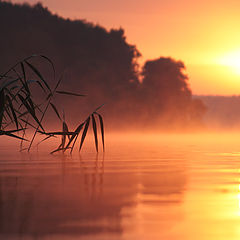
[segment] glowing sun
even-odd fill
[[[230,68],[236,73],[239,75],[240,75],[240,50],[236,51],[235,51],[227,54],[222,57],[219,58],[218,63],[224,66],[226,66]]]

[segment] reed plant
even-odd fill
[[[103,149],[104,152],[104,126],[103,119],[98,110],[103,106],[101,106],[96,109],[82,122],[78,123],[77,127],[74,131],[70,131],[65,119],[64,113],[62,117],[59,113],[57,105],[53,103],[54,96],[58,94],[63,95],[69,95],[77,97],[84,97],[85,95],[58,89],[63,78],[61,76],[56,82],[56,84],[52,89],[37,66],[32,62],[36,58],[44,60],[49,64],[55,81],[56,76],[54,64],[48,57],[41,55],[32,55],[17,63],[0,76],[0,135],[4,135],[10,137],[19,139],[21,142],[20,149],[30,151],[30,150],[38,133],[46,136],[41,142],[45,141],[50,138],[60,136],[61,138],[61,144],[52,153],[60,151],[64,152],[68,150],[72,153],[76,145],[77,140],[80,139],[79,152],[82,147],[91,123],[93,131],[96,149],[97,153],[99,144],[98,137],[97,121],[99,123]],[[48,113],[48,109],[52,109],[56,116],[62,123],[61,131],[55,132],[46,132],[43,120]],[[44,95],[42,102],[37,101],[32,90],[33,84],[40,88]],[[33,130],[33,134],[30,139],[26,139],[26,133],[29,129]],[[23,143],[27,143],[27,147],[23,148]]]

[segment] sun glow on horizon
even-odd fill
[[[194,94],[203,95],[222,95],[226,96],[235,95],[239,95],[240,91],[240,48],[236,47],[234,51],[234,47],[232,50],[224,51],[221,50],[210,53],[200,57],[197,60],[194,64],[188,63],[187,66],[187,71],[191,80],[194,79],[190,83]]]
[[[220,58],[219,59],[217,62],[221,65],[226,66],[233,70],[235,74],[240,75],[240,48],[239,50],[232,52],[231,52]]]

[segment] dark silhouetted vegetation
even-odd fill
[[[196,123],[200,123],[202,116],[205,112],[206,108],[200,100],[192,98],[192,93],[188,83],[188,77],[185,73],[185,67],[183,62],[179,61],[175,61],[174,59],[161,57],[161,58],[154,60],[146,62],[143,68],[142,75],[143,77],[141,87],[139,91],[139,96],[144,98],[144,109],[147,109],[149,116],[156,116],[156,118],[160,120],[164,118],[167,123],[171,125],[172,123],[177,122],[181,124],[189,125],[193,122]]]
[[[94,112],[89,115],[87,119],[79,124],[75,131],[71,132],[65,120],[65,116],[61,117],[59,113],[58,108],[54,103],[54,98],[56,94],[65,95],[70,95],[80,97],[85,96],[83,95],[62,90],[59,90],[62,78],[57,81],[54,88],[51,88],[39,69],[34,66],[32,62],[36,58],[40,58],[49,63],[52,71],[52,78],[55,79],[55,68],[53,62],[48,58],[42,55],[35,55],[24,59],[16,64],[0,76],[0,135],[3,135],[19,139],[21,140],[21,150],[24,150],[23,145],[23,141],[29,141],[25,138],[27,130],[33,130],[33,135],[26,149],[29,151],[37,134],[42,134],[48,136],[41,141],[41,142],[53,137],[58,136],[62,137],[61,143],[57,149],[52,152],[71,150],[72,153],[77,139],[81,134],[81,140],[79,150],[80,151],[84,142],[89,126],[91,120],[95,140],[96,150],[98,153],[97,119],[99,120],[103,147],[104,150],[104,129],[102,116],[97,112],[100,108],[99,106]],[[43,120],[48,113],[49,108],[51,108],[57,117],[62,123],[62,130],[57,132],[46,132]],[[34,87],[38,87],[37,91],[41,90],[43,94],[40,99],[35,98],[36,88],[34,92]]]
[[[199,125],[206,109],[201,100],[193,100],[187,76],[184,72],[185,68],[183,63],[170,58],[161,58],[146,62],[141,70],[138,64],[138,59],[141,55],[135,46],[127,42],[123,29],[112,29],[108,31],[103,27],[89,23],[84,20],[74,20],[65,19],[53,14],[46,8],[39,4],[31,6],[27,4],[21,5],[0,1],[0,26],[1,30],[0,47],[1,56],[0,63],[0,72],[4,71],[11,63],[34,53],[40,53],[49,57],[55,63],[56,73],[65,70],[64,76],[67,80],[62,85],[67,92],[73,89],[82,93],[87,93],[88,97],[80,101],[64,100],[60,98],[56,99],[61,109],[65,109],[67,114],[71,114],[70,124],[74,123],[74,119],[79,119],[79,108],[82,115],[86,115],[89,109],[94,109],[97,102],[106,104],[103,110],[105,122],[116,130],[123,126],[131,127],[150,127],[154,125],[164,128],[168,125],[180,123],[180,126]],[[41,68],[46,77],[49,74],[49,70],[47,66]],[[55,85],[49,77],[49,86]],[[38,66],[39,62],[34,64]]]

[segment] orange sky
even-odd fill
[[[176,59],[184,61],[187,68],[187,72],[190,78],[190,84],[194,94],[222,94],[220,95],[240,94],[240,0],[203,0],[199,1],[195,0],[66,0],[42,0],[41,2],[53,12],[65,17],[73,19],[85,19],[92,22],[100,24],[108,29],[113,27],[115,28],[124,27],[128,42],[136,45],[142,54],[141,63],[148,59],[153,59],[162,56],[170,56]],[[35,0],[29,0],[28,3],[35,3]],[[13,1],[14,2],[23,2],[18,0]]]

